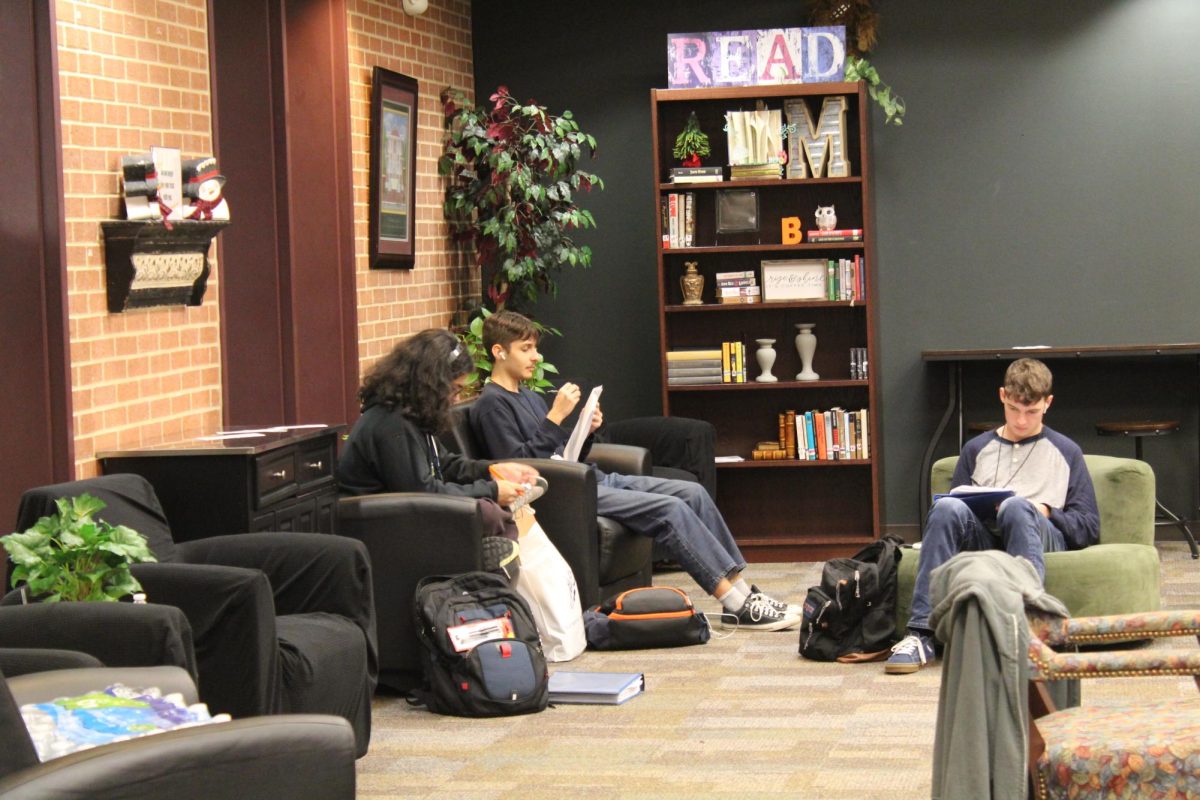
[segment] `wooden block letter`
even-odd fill
[[[781,240],[783,244],[797,244],[801,242],[801,221],[799,217],[784,217],[781,221]]]

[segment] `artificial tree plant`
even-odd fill
[[[680,159],[683,167],[701,167],[701,158],[710,155],[711,149],[708,137],[700,128],[696,113],[692,111],[689,116],[684,128],[677,137],[674,143],[673,152],[674,157]]]
[[[477,107],[467,102],[463,94],[449,89],[441,93],[448,135],[438,164],[439,174],[449,179],[442,208],[455,238],[474,248],[475,261],[487,283],[486,296],[494,310],[532,305],[541,293],[557,294],[556,274],[567,266],[589,267],[592,250],[573,241],[572,231],[596,226],[592,214],[575,203],[578,192],[604,186],[601,178],[579,167],[584,155],[595,158],[595,137],[582,132],[569,110],[555,116],[533,101],[521,104],[502,85],[490,97],[490,106]]]

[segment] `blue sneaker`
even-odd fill
[[[885,663],[885,674],[907,674],[917,672],[935,659],[934,640],[930,635],[911,633],[891,648],[892,654]]]

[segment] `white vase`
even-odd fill
[[[777,382],[778,378],[770,372],[778,354],[773,347],[776,339],[755,339],[758,346],[756,357],[760,372],[755,381],[760,382]]]
[[[795,376],[797,381],[817,381],[820,377],[811,367],[817,344],[817,338],[813,332],[815,324],[809,323],[800,323],[795,325],[799,332],[795,338],[795,345],[802,364],[802,371]]]

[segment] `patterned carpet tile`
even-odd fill
[[[441,717],[410,706],[401,698],[381,696],[375,699],[371,750],[358,764],[360,798],[461,798],[465,800],[567,798],[812,798],[816,800],[886,800],[927,797],[941,667],[936,664],[913,675],[888,676],[880,664],[848,665],[815,663],[798,658],[797,631],[717,633],[707,645],[679,649],[586,653],[569,664],[552,665],[552,670],[645,672],[647,692],[618,707],[565,705],[523,717],[478,720]],[[1196,697],[1196,685],[1190,678],[1158,678],[1139,681],[1091,681],[1084,684],[1084,703],[1147,698]],[[1193,561],[1182,543],[1162,544],[1164,606],[1200,608],[1200,562]],[[795,601],[819,578],[820,564],[754,564],[754,582],[778,598]],[[716,613],[720,606],[700,593],[682,572],[655,576],[656,584],[684,587],[700,609]],[[1195,638],[1160,641],[1159,646],[1195,648]]]

